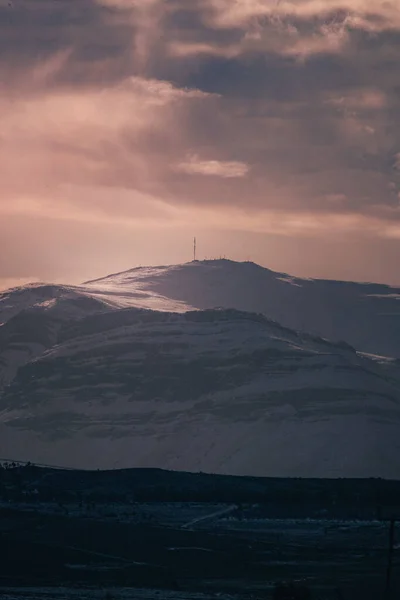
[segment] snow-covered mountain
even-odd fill
[[[233,308],[251,312],[262,313],[288,327],[309,332],[336,341],[345,340],[361,351],[400,358],[400,288],[378,284],[295,278],[286,274],[272,271],[250,262],[237,262],[226,260],[211,260],[194,262],[170,267],[138,268],[91,282],[88,287],[93,291],[99,288],[109,293],[126,294],[126,299],[133,301],[129,295],[139,289],[141,294],[156,294],[160,297],[199,309],[219,307]],[[151,304],[142,305],[152,309]],[[167,310],[173,309],[170,303]]]
[[[274,309],[289,320],[310,320],[318,297],[332,302],[332,315],[342,333],[354,318],[350,333],[357,333],[355,323],[361,323],[360,313],[370,315],[358,337],[372,343],[368,335],[385,312],[395,312],[397,290],[381,286],[298,280],[246,263],[211,261],[177,266],[137,269],[78,286],[32,285],[0,293],[0,457],[87,468],[145,466],[246,475],[303,476],[375,476],[400,478],[400,361],[359,352],[346,343],[333,342],[285,327],[261,314],[225,308],[202,310],[209,305],[242,305],[259,313]],[[329,313],[321,305],[318,315],[322,324],[329,325]],[[388,334],[388,347],[397,340]],[[367,346],[367,350],[377,351],[379,346]],[[290,316],[290,297],[294,308]]]
[[[179,265],[155,267],[140,267],[85,283],[80,286],[31,285],[0,293],[0,325],[11,315],[29,307],[38,306],[42,303],[66,300],[70,305],[72,298],[88,298],[96,301],[97,305],[112,308],[137,307],[160,311],[183,312],[189,310],[222,307],[263,314],[287,327],[308,332],[335,341],[345,341],[363,352],[400,358],[400,288],[379,284],[296,278],[283,273],[278,273],[249,262],[238,262],[223,259],[219,260],[197,261]]]

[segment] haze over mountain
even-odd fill
[[[0,456],[46,463],[89,468],[145,466],[246,475],[305,476],[377,476],[397,478],[400,471],[400,361],[364,353],[400,356],[398,301],[400,290],[386,286],[298,279],[254,265],[223,260],[196,262],[176,266],[138,268],[78,286],[32,285],[0,293]],[[321,339],[316,333],[342,342]]]

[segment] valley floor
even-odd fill
[[[199,600],[212,598],[240,600],[270,598],[276,581],[302,581],[310,587],[314,599],[368,600],[383,597],[387,565],[389,525],[386,521],[315,518],[311,519],[271,518],[260,505],[247,505],[175,502],[113,503],[84,506],[80,503],[6,503],[0,506],[0,537],[2,559],[0,563],[0,597],[9,600],[124,600],[132,599]],[[393,563],[392,598],[400,597],[400,550],[395,550]],[[400,540],[400,528],[395,533],[395,548]]]

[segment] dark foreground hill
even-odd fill
[[[312,592],[311,598],[330,600],[340,597],[355,600],[373,600],[384,595],[388,552],[388,524],[385,518],[399,509],[400,483],[380,480],[297,480],[244,478],[147,470],[129,470],[98,472],[68,471],[27,466],[0,470],[0,538],[2,553],[0,564],[0,592],[6,600],[70,599],[78,597],[93,600],[138,598],[178,600],[220,598],[224,600],[265,600],[271,598],[277,581],[293,581]],[[396,557],[394,555],[392,585],[393,598],[400,591]],[[399,540],[399,531],[395,528],[395,547]]]

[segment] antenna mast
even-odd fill
[[[196,261],[196,237],[194,237],[193,240],[193,260]]]

